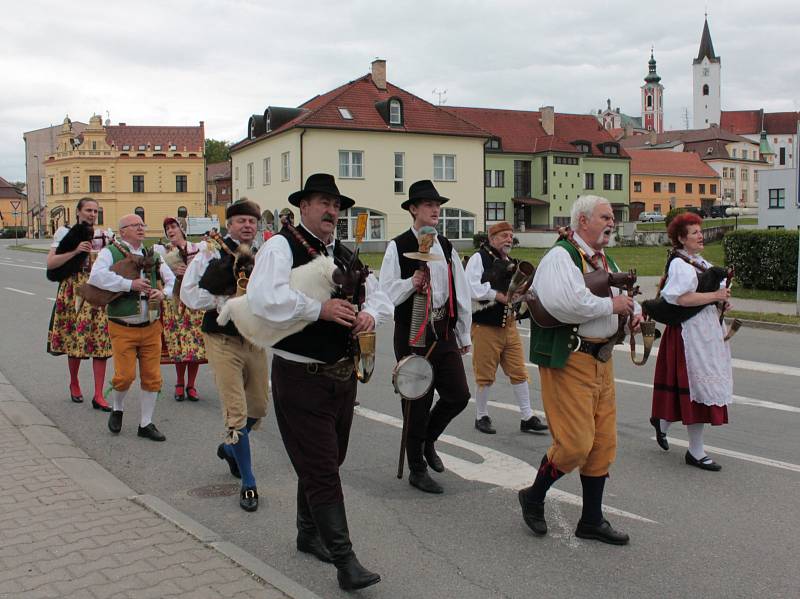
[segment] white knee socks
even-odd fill
[[[119,391],[112,389],[111,393],[112,407],[113,411],[123,411],[123,402],[129,390]]]
[[[140,401],[141,411],[140,426],[145,427],[152,422],[152,417],[154,412],[156,400],[158,392],[151,392],[142,390],[140,393]]]
[[[661,432],[665,434],[668,432],[668,429],[671,423],[671,422],[664,419],[660,419],[659,422],[659,427]]]
[[[487,386],[478,386],[476,392],[476,411],[477,415],[476,418],[479,419],[485,416],[488,416],[488,408],[489,390],[491,389],[491,385]]]
[[[522,420],[529,420],[533,414],[531,407],[529,385],[527,381],[511,385],[519,406]]]
[[[689,439],[689,452],[695,459],[699,460],[705,457],[705,453],[703,439],[704,424],[702,423],[688,425],[686,426]]]

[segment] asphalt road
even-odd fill
[[[529,484],[550,437],[519,433],[519,418],[508,381],[498,381],[492,415],[498,434],[485,436],[473,429],[474,403],[452,424],[438,448],[449,470],[436,478],[446,487],[444,496],[426,496],[395,477],[400,437],[400,404],[391,387],[391,327],[383,326],[378,333],[378,357],[373,381],[359,388],[360,409],[354,423],[348,456],[342,474],[354,547],[363,564],[383,575],[381,584],[360,593],[362,597],[484,599],[490,597],[796,597],[800,582],[800,437],[800,335],[743,329],[733,341],[736,403],[730,409],[731,424],[706,431],[707,452],[724,467],[720,473],[706,472],[684,465],[685,429],[673,426],[669,453],[658,449],[648,422],[654,359],[644,367],[634,367],[624,352],[616,353],[619,436],[618,458],[606,488],[607,518],[633,538],[630,546],[620,548],[578,539],[572,534],[581,510],[575,500],[581,491],[577,473],[563,478],[550,494],[546,512],[551,531],[546,538],[535,538],[522,523],[515,490]],[[56,286],[44,279],[44,255],[7,250],[7,241],[0,248],[0,371],[84,450],[138,492],[156,495],[326,598],[349,596],[336,587],[334,568],[294,551],[295,477],[284,450],[272,414],[252,438],[261,506],[255,515],[238,509],[235,482],[214,452],[223,435],[216,393],[208,367],[202,367],[198,383],[200,403],[172,401],[173,369],[164,367],[165,392],[156,409],[155,421],[168,438],[162,445],[135,437],[138,407],[132,392],[121,436],[113,436],[106,428],[106,414],[68,400],[65,358],[45,354],[46,332]],[[538,373],[530,367],[534,407],[541,409]],[[85,396],[91,396],[91,371],[86,363],[80,373]],[[208,497],[215,490],[234,494]]]

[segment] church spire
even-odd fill
[[[647,75],[644,79],[646,83],[660,83],[661,78],[656,71],[656,61],[654,58],[654,50],[651,46],[651,54],[650,59],[648,63],[649,67],[649,71]]]
[[[715,55],[715,54],[708,24],[707,17],[706,17],[697,58],[694,60],[694,64],[698,64],[702,62],[703,58],[708,58],[709,62],[719,62],[719,57]]]

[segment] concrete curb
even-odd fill
[[[157,497],[150,495],[138,495],[123,482],[86,454],[9,382],[0,371],[0,412],[46,457],[96,500],[125,499],[141,506],[173,524],[208,547],[213,549],[255,577],[293,599],[322,599],[317,595],[256,557],[235,545],[221,539],[219,535]]]

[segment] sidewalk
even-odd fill
[[[320,599],[306,589],[153,496],[138,495],[84,453],[0,374],[0,575],[0,598],[29,599],[50,597],[111,598],[123,597],[160,599],[168,597],[205,598]]]

